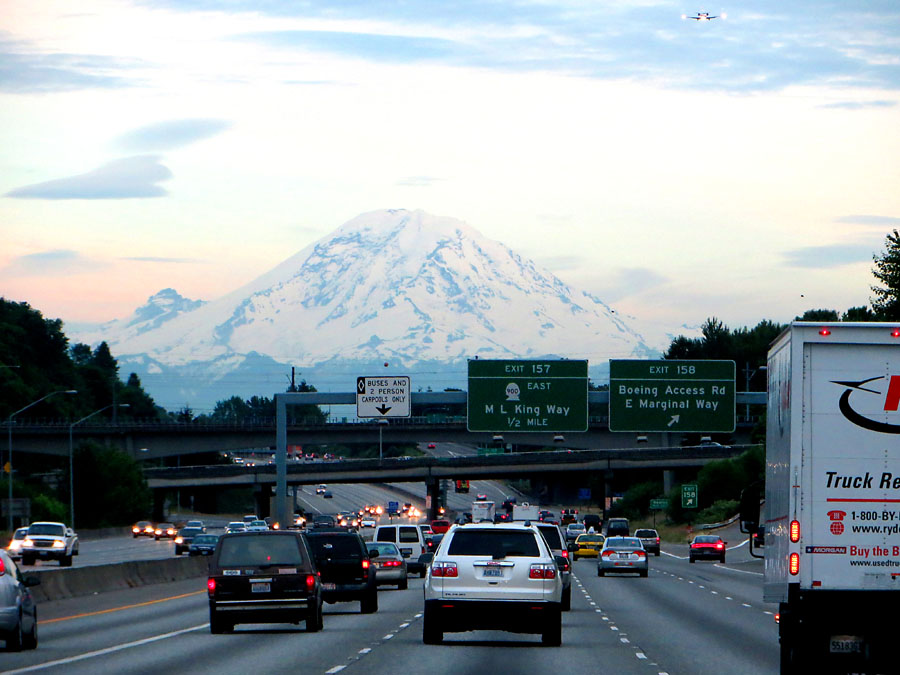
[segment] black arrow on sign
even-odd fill
[[[392,408],[389,406],[384,406],[380,407],[376,407],[375,409],[381,413],[383,415],[385,415]]]

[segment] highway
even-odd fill
[[[422,579],[412,578],[408,590],[381,589],[377,614],[360,615],[358,603],[327,604],[323,632],[307,635],[301,626],[239,626],[234,634],[210,635],[208,613],[203,578],[40,604],[40,645],[36,651],[4,654],[0,666],[6,672],[124,673],[184,672],[189,673],[396,673],[538,673],[542,672],[693,675],[734,674],[759,675],[778,672],[777,630],[772,615],[774,608],[761,603],[761,562],[747,557],[746,546],[730,547],[727,565],[708,562],[687,563],[685,545],[663,545],[663,556],[651,558],[650,576],[598,577],[592,559],[574,562],[573,611],[564,614],[563,647],[542,647],[539,636],[488,631],[448,634],[442,646],[425,646],[421,640]]]

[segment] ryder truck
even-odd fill
[[[765,554],[764,601],[778,603],[781,673],[840,672],[897,673],[900,663],[897,647],[896,601],[900,600],[900,353],[900,324],[866,323],[793,323],[769,349],[765,502]]]

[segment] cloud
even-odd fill
[[[144,126],[129,132],[117,138],[114,145],[130,152],[142,152],[166,150],[186,146],[201,140],[215,136],[225,131],[231,127],[231,122],[219,119],[206,119],[199,118],[172,120]]]
[[[4,276],[18,277],[39,276],[66,276],[83,272],[92,273],[106,265],[90,259],[75,251],[66,249],[57,249],[21,256],[13,259],[3,271]]]
[[[6,196],[20,198],[47,199],[114,199],[158,197],[168,195],[167,191],[156,183],[172,178],[172,172],[159,162],[159,158],[155,156],[145,155],[118,159],[86,173],[70,177],[53,180],[21,187],[8,192]]]
[[[874,108],[893,107],[897,106],[897,101],[887,100],[876,100],[872,101],[846,101],[824,104],[819,107],[833,109],[838,109],[857,110]]]
[[[412,176],[408,177],[402,178],[395,183],[399,186],[420,187],[428,187],[441,180],[443,180],[439,178],[428,176]]]
[[[133,62],[103,56],[83,54],[57,53],[53,54],[37,53],[33,47],[24,42],[12,40],[0,32],[0,91],[15,93],[45,93],[100,88],[105,89],[130,87],[136,84],[132,76],[126,78],[116,72],[133,67]]]
[[[805,247],[785,252],[786,264],[792,267],[823,269],[838,267],[863,262],[871,262],[875,251],[869,245],[857,244],[852,245],[840,244]]]
[[[205,262],[199,259],[189,258],[180,258],[158,257],[144,256],[142,257],[123,257],[121,260],[136,262],[165,263],[189,264]]]
[[[882,227],[900,227],[900,218],[896,217],[873,215],[863,215],[850,215],[839,217],[835,221],[840,223],[855,224]]]
[[[667,283],[669,279],[650,268],[622,268],[615,271],[614,282],[602,291],[602,295],[607,302],[615,302]]]
[[[558,272],[578,269],[588,261],[584,258],[579,256],[549,256],[534,259],[540,266],[552,272]]]

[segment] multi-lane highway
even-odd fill
[[[399,673],[541,673],[545,672],[690,675],[761,674],[778,672],[777,632],[770,607],[761,602],[761,563],[748,557],[743,546],[730,549],[728,564],[687,563],[685,545],[663,545],[663,556],[651,558],[650,576],[597,577],[595,561],[581,560],[575,563],[572,611],[564,614],[563,647],[542,647],[539,637],[490,631],[448,634],[443,646],[425,646],[421,640],[422,579],[412,578],[408,590],[381,589],[377,614],[360,615],[358,602],[327,605],[324,632],[306,635],[302,626],[239,626],[234,634],[210,635],[204,578],[41,604],[39,648],[35,652],[5,653],[0,661],[2,672],[26,672],[30,669],[71,673],[145,673],[171,671],[194,673]]]

